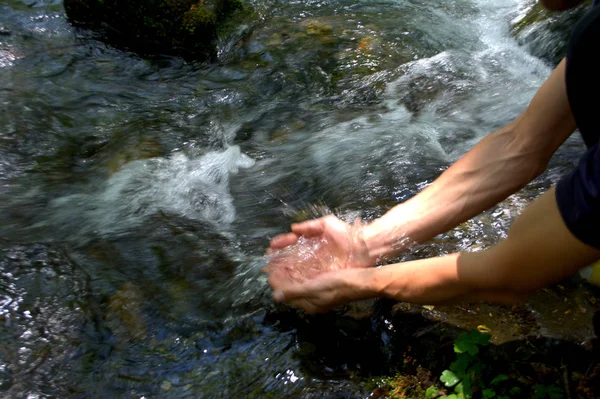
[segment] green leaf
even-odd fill
[[[471,394],[467,396],[464,390],[464,386],[462,382],[461,382],[454,387],[454,391],[458,398],[461,399],[469,399],[471,398]]]
[[[533,387],[534,393],[534,398],[537,399],[544,399],[546,396],[546,387],[543,385],[536,385]]]
[[[461,334],[455,341],[454,348],[455,353],[464,353],[466,352],[472,355],[476,355],[479,351],[478,345],[485,345],[489,344],[490,339],[491,335],[487,334],[483,334],[476,330],[471,330],[470,332]]]
[[[453,394],[445,396],[444,396],[439,399],[459,399],[457,395]]]
[[[483,399],[490,399],[495,397],[496,396],[496,392],[493,390],[489,389],[485,389],[482,391],[482,395]]]
[[[438,390],[435,386],[430,386],[425,392],[426,399],[433,399],[437,398],[440,394]]]
[[[464,387],[462,382],[455,386],[454,391],[457,394],[465,396],[464,395]]]
[[[452,387],[457,384],[460,380],[452,371],[448,370],[443,370],[442,375],[440,377],[440,381],[442,381],[446,387]]]
[[[475,362],[467,371],[467,377],[471,378],[472,379],[479,379],[483,371],[483,367],[482,363],[478,362]]]
[[[457,357],[455,361],[451,363],[449,369],[455,373],[460,378],[464,377],[467,369],[473,360],[473,357],[467,353],[462,353],[457,355]]]
[[[509,391],[510,394],[513,395],[520,395],[521,393],[521,388],[519,387],[512,387]]]
[[[493,379],[490,384],[493,385],[495,385],[499,383],[507,380],[510,378],[509,376],[504,374],[500,374]]]
[[[459,354],[464,353],[468,353],[472,355],[476,355],[479,351],[477,345],[475,345],[469,342],[461,342],[457,340],[454,345],[454,351]]]
[[[468,373],[463,380],[462,380],[460,385],[462,385],[462,392],[464,396],[468,399],[472,397],[472,392],[473,394],[472,387],[472,382],[471,377]]]
[[[551,385],[547,387],[546,392],[547,396],[551,399],[563,399],[564,395],[563,390],[558,387],[554,385]]]

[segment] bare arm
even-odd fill
[[[412,242],[422,243],[486,210],[520,189],[543,171],[553,153],[575,129],[576,125],[568,103],[565,85],[565,60],[563,60],[539,90],[524,113],[514,122],[482,139],[477,145],[449,168],[430,186],[408,201],[395,207],[383,216],[364,228],[364,236],[371,258],[378,259],[388,257],[404,249],[402,240],[405,236]]]
[[[405,302],[425,304],[439,304],[482,300],[504,303],[510,303],[523,298],[534,291],[571,275],[600,257],[600,251],[583,243],[573,236],[564,223],[557,206],[554,187],[532,203],[516,221],[510,231],[507,239],[484,251],[471,253],[457,253],[445,256],[389,265],[376,268],[352,269],[329,273],[303,284],[292,284],[278,288],[274,294],[275,300],[287,302],[311,312],[322,312],[334,306],[356,300],[374,297],[387,297]]]
[[[523,297],[538,289],[570,276],[582,267],[589,264],[600,257],[600,251],[583,243],[573,236],[564,223],[557,206],[554,187],[539,198],[518,218],[510,231],[507,239],[485,251],[472,253],[462,253],[381,267],[376,269],[367,269],[371,273],[364,281],[369,287],[365,289],[370,292],[408,302],[425,303],[441,303],[459,300],[487,300],[499,302],[509,302]]]

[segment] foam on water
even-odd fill
[[[159,212],[183,216],[190,219],[206,222],[216,225],[221,230],[226,229],[235,220],[235,210],[229,188],[229,175],[238,172],[240,168],[248,168],[254,165],[254,160],[240,152],[239,146],[231,146],[223,151],[212,151],[198,158],[193,158],[181,153],[176,153],[166,158],[155,158],[130,162],[109,178],[104,184],[88,193],[75,194],[55,199],[50,205],[52,220],[56,223],[66,220],[77,221],[76,225],[69,226],[71,235],[94,232],[104,235],[113,235],[132,229],[144,222],[146,218]],[[64,213],[71,213],[70,217],[65,217]]]
[[[468,26],[472,40],[477,44],[472,47],[445,50],[432,57],[420,59],[399,67],[400,77],[387,85],[383,100],[385,108],[367,121],[364,115],[350,121],[335,125],[319,134],[319,144],[314,145],[316,154],[337,154],[336,158],[344,158],[352,153],[354,159],[364,159],[376,154],[382,155],[381,147],[396,146],[400,150],[396,153],[384,152],[386,157],[396,160],[405,159],[412,153],[419,152],[448,163],[455,161],[484,136],[515,119],[525,109],[537,90],[552,71],[544,62],[532,56],[511,37],[507,16],[522,2],[513,0],[497,1],[480,0],[473,3],[478,10],[476,18],[455,19],[448,23]],[[438,88],[420,111],[411,115],[403,104],[403,96],[415,86]],[[467,127],[472,132],[471,137],[467,139],[461,138],[449,145],[440,141],[450,138]],[[331,156],[324,156],[314,160],[327,160],[331,163]]]

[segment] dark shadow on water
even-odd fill
[[[362,380],[384,376],[405,375],[414,376],[414,380],[426,387],[432,384],[440,385],[439,376],[456,358],[453,347],[454,339],[466,331],[448,323],[429,320],[417,311],[394,311],[394,301],[380,300],[375,302],[370,315],[357,318],[341,312],[332,312],[324,315],[308,316],[289,309],[267,315],[266,322],[283,331],[294,331],[294,355],[300,360],[304,374],[318,380]],[[485,367],[482,376],[487,383],[500,374],[506,374],[511,378],[503,387],[508,391],[509,385],[521,387],[523,398],[533,394],[532,387],[536,385],[555,385],[567,392],[567,398],[597,398],[600,392],[600,311],[594,314],[594,324],[597,337],[586,343],[580,343],[532,334],[500,345],[491,344],[483,348],[477,356]],[[375,389],[372,394],[376,396],[386,392]]]
[[[83,248],[67,250],[58,244],[20,244],[0,239],[0,396],[12,397],[37,392],[41,397],[104,398],[131,397],[132,393],[165,397],[200,398],[242,397],[247,398],[366,398],[382,384],[381,378],[407,374],[425,386],[439,382],[439,376],[454,360],[453,341],[463,330],[446,321],[429,319],[424,309],[382,300],[357,304],[323,315],[309,316],[290,308],[272,305],[268,289],[251,293],[247,302],[236,304],[240,294],[229,285],[239,266],[226,250],[228,243],[200,226],[171,220],[158,226],[144,228],[126,238],[93,242]],[[508,374],[517,386],[530,387],[539,384],[554,384],[571,392],[571,398],[599,398],[600,358],[596,341],[581,343],[544,337],[535,332],[503,344],[486,346],[478,356],[485,366],[484,378],[491,379],[500,373]],[[600,315],[594,318],[597,335]],[[192,253],[197,259],[187,259]]]

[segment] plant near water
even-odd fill
[[[389,381],[388,385],[393,388],[388,393],[389,399],[412,398],[419,398],[432,399],[506,399],[528,397],[535,399],[564,399],[564,393],[560,388],[554,385],[535,385],[529,389],[513,385],[521,385],[506,374],[496,375],[491,381],[484,379],[484,357],[480,352],[481,348],[489,344],[491,335],[477,330],[473,330],[459,336],[454,342],[454,350],[456,358],[447,369],[443,371],[439,379],[445,387],[450,389],[451,393],[447,394],[436,385],[430,386],[426,389],[417,381],[406,376],[401,376]]]
[[[480,352],[480,347],[488,345],[491,337],[489,334],[481,333],[475,329],[469,332],[461,334],[454,342],[454,351],[456,354],[456,360],[450,364],[449,368],[443,371],[440,380],[447,388],[453,388],[453,393],[449,395],[443,396],[439,399],[470,399],[473,395],[473,388],[477,387],[481,389],[481,395],[483,399],[511,399],[507,396],[503,395],[498,396],[494,388],[498,384],[509,379],[507,375],[502,374],[497,376],[487,385],[482,379],[482,374],[484,366],[479,357],[475,356]]]
[[[515,386],[509,389],[499,389],[502,384],[511,379],[507,374],[499,374],[489,382],[484,381],[482,374],[484,365],[478,355],[481,347],[489,344],[491,335],[475,330],[459,335],[454,344],[454,351],[456,355],[456,360],[450,364],[447,370],[443,371],[439,379],[448,388],[453,389],[453,393],[440,397],[437,388],[431,387],[425,391],[426,399],[468,399],[472,398],[475,390],[479,391],[481,399],[511,399],[511,397],[522,397],[521,388]],[[534,385],[533,390],[533,399],[564,399],[563,390],[554,385]]]
[[[533,389],[534,393],[533,398],[536,399],[563,399],[563,391],[555,385],[544,386],[546,385],[535,385]]]

